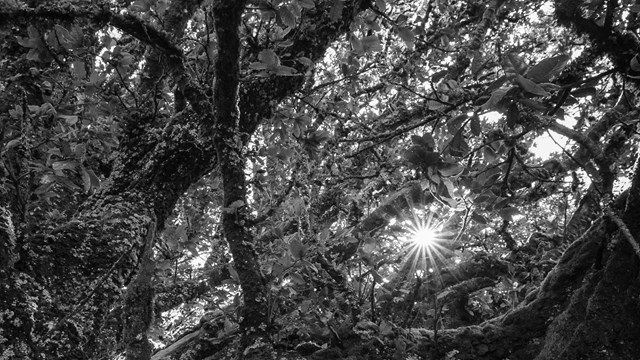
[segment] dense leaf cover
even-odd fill
[[[639,5],[629,0],[463,0],[135,0],[1,1],[0,7],[0,359],[203,359],[207,358],[420,359],[635,359],[640,342],[640,253],[637,84],[640,77]]]

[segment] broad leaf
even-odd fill
[[[362,45],[366,53],[367,52],[378,52],[383,50],[382,46],[379,39],[376,35],[371,35],[362,39]]]
[[[401,26],[396,29],[398,35],[402,40],[404,42],[408,49],[412,50],[414,48],[415,42],[415,35],[411,29],[412,28],[410,28],[406,26]]]
[[[306,252],[306,246],[296,237],[289,242],[289,249],[294,259],[302,259],[304,256]]]
[[[570,55],[564,55],[564,54],[542,60],[542,61],[535,65],[527,72],[526,77],[537,83],[541,83],[548,82],[562,71],[570,59]]]
[[[551,94],[546,91],[539,85],[532,81],[526,78],[521,75],[516,75],[515,81],[522,89],[534,95],[541,96],[548,96]]]

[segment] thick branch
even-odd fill
[[[245,165],[239,126],[240,111],[238,104],[240,43],[239,31],[240,19],[245,1],[221,0],[214,4],[214,21],[218,43],[218,57],[215,64],[216,81],[214,87],[214,102],[216,107],[215,124],[204,124],[207,130],[214,131],[214,141],[221,173],[223,178],[224,198],[224,211],[222,216],[223,230],[234,259],[234,265],[239,277],[243,292],[245,306],[242,314],[241,329],[242,334],[241,351],[251,348],[251,355],[243,354],[249,358],[264,358],[270,350],[266,347],[269,343],[267,330],[268,322],[267,289],[259,268],[258,260],[253,247],[254,239],[249,227],[250,219],[250,212],[247,205],[247,194],[246,181],[244,173]]]
[[[128,286],[124,302],[125,306],[123,319],[124,325],[123,338],[127,360],[147,360],[151,357],[152,346],[148,339],[148,334],[153,318],[153,278],[155,274],[155,263],[153,260],[153,246],[155,238],[156,220],[150,222],[147,230],[145,246],[142,256],[140,270]]]

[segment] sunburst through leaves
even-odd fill
[[[411,272],[418,274],[434,273],[439,277],[438,267],[445,259],[444,252],[446,249],[441,245],[444,240],[441,225],[434,218],[431,213],[426,214],[422,211],[418,210],[412,210],[412,219],[408,219],[402,222],[408,231],[406,239],[407,243],[407,260],[411,265]]]

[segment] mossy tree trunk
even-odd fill
[[[220,105],[209,98],[213,84],[201,84],[190,78],[183,62],[185,56],[176,45],[174,37],[179,36],[191,14],[184,9],[196,9],[202,1],[173,1],[165,14],[168,26],[178,26],[169,34],[134,16],[124,16],[88,2],[58,6],[54,3],[33,7],[7,5],[0,9],[0,19],[22,24],[46,22],[45,26],[73,20],[96,29],[111,26],[148,47],[150,60],[144,70],[146,75],[140,85],[140,92],[152,92],[154,79],[161,81],[160,74],[168,75],[176,97],[176,114],[158,116],[153,103],[143,103],[119,120],[124,130],[110,175],[94,195],[74,198],[70,215],[62,219],[47,219],[43,216],[29,216],[25,222],[13,224],[4,220],[17,219],[4,204],[0,244],[0,257],[4,263],[0,269],[0,303],[4,311],[0,320],[0,336],[8,341],[3,343],[4,354],[14,359],[90,359],[104,356],[107,349],[118,349],[119,329],[106,327],[113,308],[122,301],[122,291],[140,268],[147,231],[155,216],[159,233],[178,200],[192,184],[219,165],[211,124],[217,123],[214,114]],[[274,76],[267,78],[247,77],[237,84],[235,105],[241,110],[231,118],[236,126],[225,130],[233,132],[233,145],[245,143],[261,122],[269,118],[278,102],[300,89],[304,82],[304,76]],[[368,1],[347,2],[338,17],[329,13],[332,2],[322,2],[306,14],[282,59],[295,62],[287,57],[302,56],[318,62],[332,42],[348,31],[353,18],[368,5]],[[238,256],[251,249],[246,243],[248,231],[245,227],[231,244],[237,254],[236,265],[246,261],[246,271],[239,271],[244,278],[249,299],[257,300],[263,296],[264,288],[250,284],[258,280],[258,265],[255,259]],[[248,328],[255,319],[264,324],[264,308],[261,303],[248,302]],[[231,204],[242,196],[234,193],[232,184],[240,174],[236,171],[224,182],[229,194],[224,197]],[[231,231],[239,223],[229,213],[224,220]],[[226,162],[233,157],[222,156],[220,166],[243,170]],[[225,143],[231,136],[228,132],[220,135]],[[226,70],[218,68],[215,72],[223,75]],[[303,75],[307,68],[300,66],[299,70]],[[250,62],[243,59],[243,67]]]

